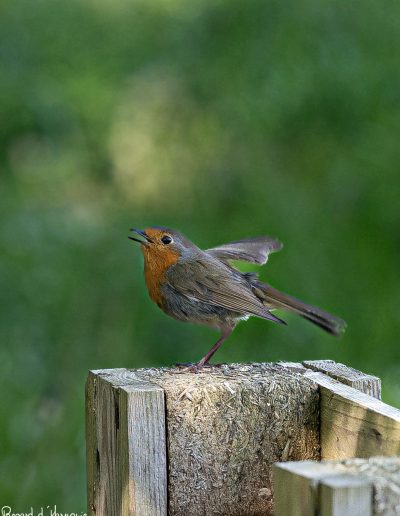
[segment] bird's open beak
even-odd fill
[[[144,231],[134,228],[130,228],[130,231],[132,231],[138,234],[144,238],[146,240],[140,240],[131,236],[128,236],[128,238],[132,240],[140,243],[144,245],[147,245],[148,242],[152,242],[152,240]]]

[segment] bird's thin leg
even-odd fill
[[[204,365],[207,365],[210,359],[222,344],[231,334],[235,326],[235,325],[220,326],[221,336],[215,344],[211,349],[198,363],[194,364],[188,364],[188,367],[183,367],[178,373],[187,373],[191,372],[198,373],[202,369]],[[187,364],[176,364],[177,367],[181,366],[185,366]]]
[[[221,329],[221,336],[215,344],[210,350],[195,366],[198,369],[202,368],[205,364],[206,365],[214,354],[222,344],[231,334],[234,328],[234,326],[222,326]]]

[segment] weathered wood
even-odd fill
[[[308,370],[302,363],[298,362],[289,362],[281,361],[276,364],[276,365],[283,368],[285,370],[296,372],[302,374],[308,371]]]
[[[365,478],[357,477],[347,474],[328,477],[320,480],[320,505],[318,514],[321,516],[372,516],[372,502],[373,490],[371,482]]]
[[[86,424],[85,428],[86,438],[86,469],[87,491],[87,497],[88,513],[92,514],[94,508],[95,496],[94,488],[95,484],[98,480],[97,449],[97,431],[96,433],[97,421],[95,408],[96,406],[95,381],[93,376],[90,371],[86,383],[85,395],[86,407]]]
[[[138,510],[130,501],[137,499],[137,490],[126,478],[137,478],[140,467],[145,472],[147,455],[137,444],[136,452],[126,452],[126,442],[132,447],[132,439],[140,432],[136,428],[137,408],[131,408],[126,398],[131,387],[137,393],[139,381],[155,385],[165,394],[168,459],[168,514],[198,516],[208,514],[234,515],[239,514],[263,515],[272,513],[272,464],[279,460],[320,459],[318,413],[319,401],[318,386],[302,375],[271,364],[237,365],[207,368],[200,374],[182,373],[176,369],[155,369],[104,371],[91,373],[88,384],[88,410],[94,412],[88,418],[88,472],[92,479],[88,485],[89,500],[97,510],[96,514],[146,515],[151,513]],[[118,397],[119,430],[116,421],[114,401]],[[100,471],[96,470],[96,448],[100,451]],[[142,403],[148,408],[154,402],[153,398]],[[94,427],[99,434],[93,438]],[[102,467],[109,469],[108,477]]]
[[[344,365],[337,368],[323,360],[312,368],[326,369],[325,373],[315,372],[299,363],[259,364],[234,364],[207,368],[199,374],[184,373],[176,369],[103,370],[90,372],[87,384],[87,454],[89,515],[149,516],[222,514],[226,516],[240,514],[263,515],[272,513],[272,465],[276,462],[326,458],[342,458],[400,453],[400,411],[331,378],[327,374],[352,382],[359,389],[371,388],[358,371],[343,371]],[[319,482],[308,485],[299,477],[294,491],[302,492],[302,503],[291,503],[288,495],[285,502],[292,511],[304,511],[315,503],[315,485],[320,484],[321,472],[314,470]],[[331,505],[340,496],[331,485],[326,487]],[[316,464],[309,466],[309,476]],[[299,515],[307,512],[292,512]]]
[[[301,461],[302,462],[281,463],[274,465],[274,481],[275,516],[307,516],[317,514],[321,516],[369,516],[372,512],[372,485],[371,480],[346,473],[346,467],[340,463]]]
[[[330,465],[312,461],[303,461],[299,462],[294,462],[278,463],[274,465],[273,470],[274,502],[274,516],[306,516],[318,514],[319,504],[319,493],[318,489],[320,480],[337,473]]]
[[[332,378],[374,397],[381,399],[381,381],[378,377],[366,374],[362,372],[331,360],[318,360],[316,361],[303,361],[302,363],[288,362],[280,362],[276,364],[285,369],[302,374],[309,372],[310,370],[323,373],[327,376]]]
[[[377,516],[395,516],[400,514],[400,457],[376,457],[368,459],[351,459],[340,461],[324,461],[320,463],[307,461],[275,464],[273,474],[275,509],[275,516],[307,516],[311,514],[319,514],[323,516],[367,516],[373,514]]]
[[[126,370],[117,370],[91,371],[87,383],[87,424],[86,429],[87,449],[88,497],[88,513],[95,516],[115,514],[122,515],[167,516],[167,479],[164,394],[160,387],[137,378],[133,375],[125,375]]]
[[[369,457],[379,455],[389,456],[400,454],[400,410],[390,406],[355,389],[342,384],[321,373],[313,372],[308,372],[303,375],[320,385],[321,457],[327,459],[338,459],[356,457]]]
[[[350,473],[369,480],[373,485],[373,512],[374,516],[398,516],[400,513],[400,457],[372,457],[368,459],[350,459],[331,463],[336,467],[345,468],[346,473]]]
[[[316,361],[303,361],[302,363],[306,368],[314,371],[323,373],[330,377],[378,399],[381,399],[381,379],[375,376],[369,375],[340,363],[337,363],[331,360],[318,360]]]

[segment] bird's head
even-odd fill
[[[142,238],[141,239],[131,236],[127,237],[132,240],[140,243],[142,251],[146,260],[159,260],[164,262],[175,263],[181,257],[186,255],[197,248],[190,240],[177,231],[163,227],[155,226],[140,230],[135,227],[130,229]]]

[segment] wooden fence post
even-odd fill
[[[313,371],[323,373],[331,378],[338,381],[343,384],[347,385],[378,399],[381,399],[381,381],[378,377],[361,372],[343,364],[335,362],[331,360],[319,360],[315,361],[305,361],[302,363],[304,367]]]
[[[400,454],[400,411],[380,402],[380,380],[329,360],[316,362],[265,364],[234,364],[207,368],[199,374],[183,373],[176,369],[114,369],[89,372],[86,391],[86,416],[88,513],[92,516],[168,516],[223,514],[229,516],[238,514],[271,515],[273,504],[272,467],[275,462],[328,458]],[[326,483],[318,480],[319,489],[324,490],[327,507],[350,502],[354,492],[367,493],[362,485],[341,485],[339,480]],[[298,481],[303,494],[300,507],[311,506],[315,500],[315,483],[305,483],[299,476]],[[285,481],[281,498],[290,487]]]
[[[124,370],[114,370],[105,371],[94,371],[89,374],[86,391],[87,412],[86,438],[87,442],[88,504],[89,515],[113,515],[167,516],[167,478],[164,391],[159,386],[126,375]]]
[[[373,491],[371,482],[365,478],[344,474],[321,479],[320,486],[321,491],[320,496],[321,500],[320,511],[320,516],[372,516],[372,501]]]
[[[275,516],[312,516],[317,514],[321,516],[370,516],[372,512],[372,483],[367,479],[344,474],[344,468],[335,467],[327,463],[317,463],[309,461],[282,463],[274,465],[274,480]]]
[[[182,374],[176,369],[112,370],[90,372],[87,386],[87,449],[89,514],[99,516],[133,516],[164,515],[168,513],[174,516],[216,514],[232,515],[245,514],[259,515],[272,512],[272,464],[280,460],[319,459],[319,401],[318,386],[303,375],[272,364],[236,365],[208,368],[199,374],[187,373]],[[166,467],[166,449],[168,449],[168,471]]]
[[[368,516],[372,515],[393,516],[400,514],[400,457],[375,457],[368,459],[348,459],[340,461],[328,461],[316,462],[306,461],[275,464],[274,469],[274,484],[275,516],[312,516],[316,514],[323,516]]]
[[[320,388],[320,419],[321,459],[342,459],[354,457],[388,456],[400,454],[400,410],[366,394],[332,379],[321,373],[309,372],[304,375],[318,384]]]

